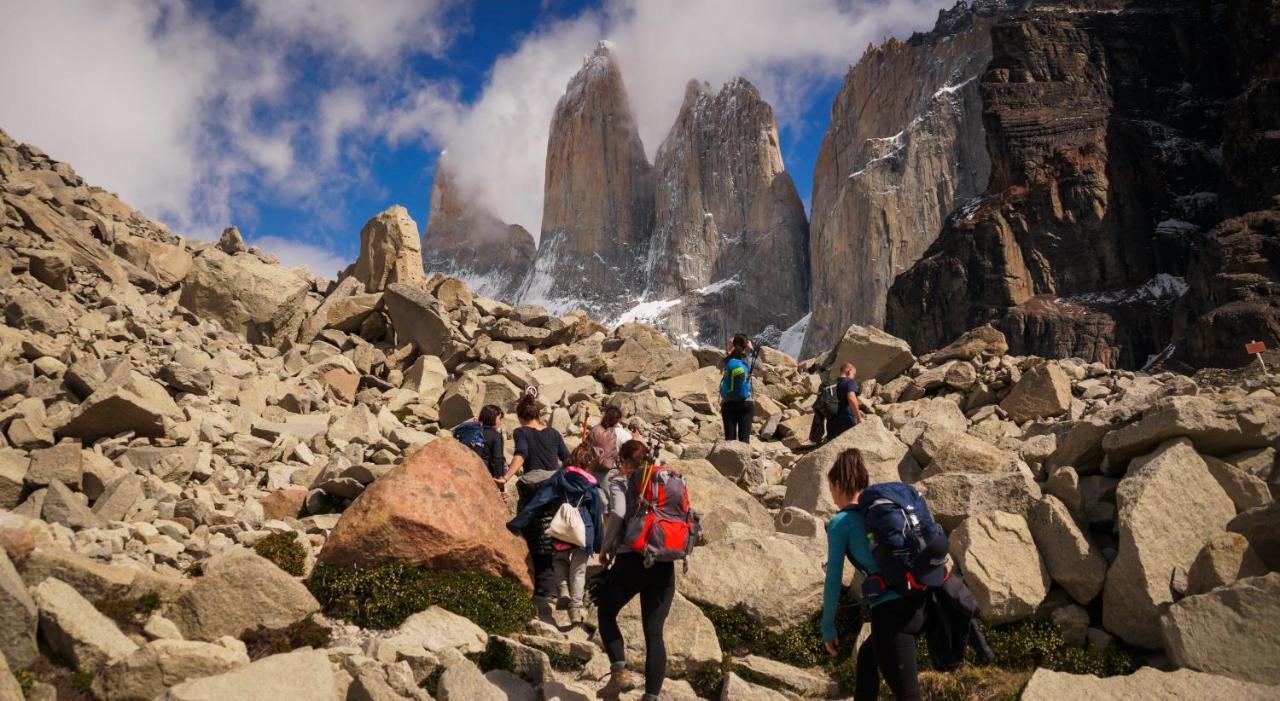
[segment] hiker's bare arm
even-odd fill
[[[515,455],[506,472],[501,478],[497,478],[498,484],[504,484],[514,475],[520,470],[524,463],[524,455]]]
[[[862,422],[864,418],[860,408],[857,394],[854,392],[849,392],[847,398],[849,404],[857,418],[858,422]]]

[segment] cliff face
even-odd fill
[[[656,222],[648,260],[648,286],[645,297],[651,305],[675,302],[650,318],[676,337],[717,346],[736,331],[776,337],[806,313],[808,280],[807,223],[802,201],[784,168],[773,110],[748,81],[738,78],[713,94],[705,83],[691,81],[675,124],[656,155]]]
[[[1058,357],[1075,355],[1113,365],[1136,366],[1164,348],[1171,338],[1174,302],[1186,289],[1184,276],[1207,231],[1220,217],[1218,147],[1228,60],[1218,3],[1184,2],[1053,3],[1004,20],[992,29],[993,58],[980,82],[993,173],[985,195],[956,211],[923,259],[895,280],[888,301],[886,329],[908,340],[918,352],[936,348],[970,328],[993,319],[1007,335],[1012,352]]]
[[[429,218],[423,241],[423,261],[427,273],[441,272],[461,278],[479,294],[509,302],[516,299],[532,268],[536,250],[532,236],[522,226],[505,224],[460,187],[442,155],[433,180]]]
[[[1229,45],[1233,47],[1233,82],[1236,93],[1225,110],[1223,144],[1224,183],[1223,196],[1225,213],[1231,217],[1216,228],[1189,273],[1189,292],[1181,303],[1175,359],[1196,366],[1241,366],[1254,360],[1243,350],[1246,342],[1262,341],[1271,349],[1270,362],[1276,363],[1275,350],[1280,349],[1280,127],[1280,3],[1236,0],[1227,3]]]
[[[815,167],[810,250],[812,265],[811,316],[804,346],[806,356],[831,348],[850,324],[883,326],[887,292],[896,276],[917,261],[936,237],[948,213],[986,187],[990,166],[982,123],[979,78],[991,56],[990,28],[1007,9],[1005,2],[979,2],[972,9],[963,2],[941,13],[934,32],[869,48],[860,61],[851,68],[832,107],[832,121],[823,140]]]
[[[571,80],[553,115],[547,153],[544,209],[541,234],[534,269],[523,288],[522,299],[563,311],[579,306],[600,319],[614,316],[640,296],[644,288],[644,272],[653,225],[653,177],[635,124],[617,60],[610,45],[602,41]]]

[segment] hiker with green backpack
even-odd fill
[[[750,379],[755,360],[753,343],[743,334],[736,334],[726,348],[727,356],[723,366],[724,372],[720,386],[720,407],[724,428],[725,440],[749,442],[754,409]]]

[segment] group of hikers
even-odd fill
[[[567,609],[570,626],[587,626],[588,588],[597,613],[596,626],[612,668],[597,697],[611,700],[639,686],[627,670],[623,636],[617,620],[622,609],[638,595],[646,652],[643,683],[645,701],[657,700],[666,674],[667,658],[663,630],[676,590],[675,563],[687,560],[701,533],[682,474],[659,463],[658,447],[644,441],[638,426],[624,427],[622,410],[609,405],[571,452],[560,432],[548,425],[536,389],[530,387],[517,402],[513,460],[506,462],[501,427],[504,411],[490,404],[453,433],[479,453],[504,500],[508,481],[516,477],[517,513],[506,526],[528,543],[538,620],[556,626],[554,610]],[[826,650],[835,657],[839,640],[836,622],[846,558],[862,575],[861,598],[870,619],[871,634],[857,652],[856,699],[876,699],[882,677],[897,699],[920,699],[916,662],[916,637],[927,632],[934,667],[949,668],[960,663],[969,644],[990,657],[975,620],[977,607],[960,577],[949,569],[946,536],[915,489],[899,482],[871,485],[861,453],[855,446],[841,452],[827,474],[831,495],[839,509],[828,525],[828,548],[821,631]],[[749,442],[754,408],[751,384],[758,350],[741,334],[728,343],[719,392],[725,439]],[[822,386],[815,404],[813,443],[832,439],[862,421],[855,367],[845,362],[836,378]],[[601,568],[588,586],[588,568],[595,555]]]

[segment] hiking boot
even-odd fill
[[[550,597],[534,597],[534,603],[536,611],[536,618],[545,623],[555,626],[557,625],[554,614],[553,601]]]
[[[584,609],[580,606],[576,607],[571,607],[569,610],[569,616],[571,624],[576,625],[583,625],[586,621],[586,617]]]
[[[638,685],[628,670],[623,666],[618,666],[611,669],[608,681],[596,694],[597,698],[609,700],[619,698],[623,693],[636,689]]]

